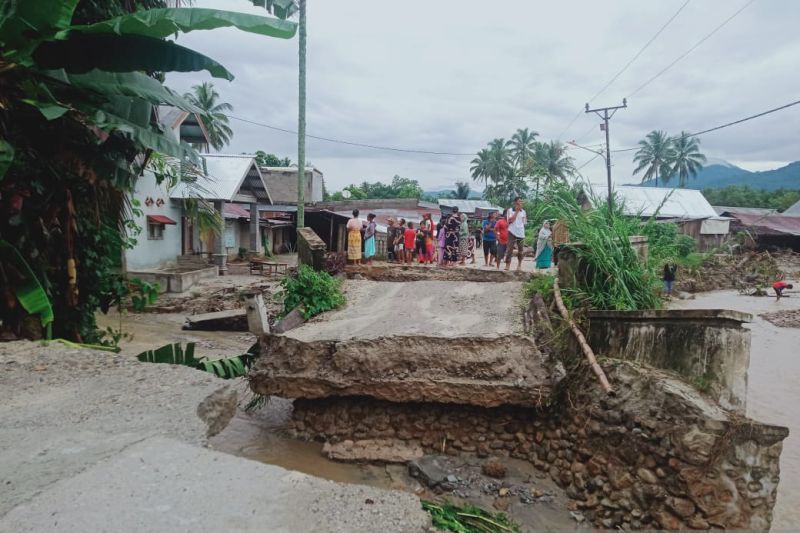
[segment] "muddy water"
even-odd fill
[[[751,355],[748,376],[747,415],[762,422],[786,426],[790,429],[790,436],[785,440],[781,459],[781,479],[778,489],[778,500],[774,513],[773,530],[794,529],[800,526],[800,408],[800,328],[780,328],[760,318],[757,314],[790,309],[800,309],[800,297],[786,299],[776,302],[774,298],[741,296],[735,291],[716,291],[698,295],[696,299],[677,302],[671,307],[700,309],[721,308],[742,311],[755,315],[753,323],[746,325],[752,332]]]

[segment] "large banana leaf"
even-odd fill
[[[155,79],[140,72],[107,72],[99,70],[93,70],[85,74],[67,74],[62,68],[61,70],[45,72],[50,76],[60,81],[72,84],[74,86],[92,91],[106,97],[117,96],[122,96],[140,98],[154,104],[167,104],[190,112],[201,113],[203,112],[184,98],[163,85]]]
[[[0,181],[1,181],[14,159],[15,151],[13,146],[6,141],[0,138]]]
[[[198,155],[192,147],[184,142],[176,142],[166,135],[156,132],[148,126],[140,126],[131,122],[102,110],[95,110],[90,116],[90,120],[98,127],[106,131],[116,131],[135,142],[157,152],[175,157],[182,161],[189,160],[197,164],[201,163]]]
[[[0,260],[12,265],[26,277],[25,281],[14,287],[14,293],[23,308],[32,315],[39,315],[42,325],[47,331],[47,337],[51,338],[49,325],[54,321],[54,313],[49,298],[32,270],[16,248],[6,241],[0,239]]]
[[[1,0],[0,8],[0,47],[6,51],[16,51],[17,58],[22,59],[36,46],[38,40],[32,37],[38,35],[44,37],[48,37],[57,31],[67,28],[71,21],[78,0]]]
[[[66,38],[76,32],[85,33],[114,33],[120,35],[137,35],[155,38],[165,38],[180,32],[184,33],[196,30],[208,30],[224,27],[235,27],[243,31],[279,38],[292,38],[296,31],[296,24],[289,21],[243,13],[201,8],[164,8],[145,10],[88,25],[74,26],[58,34],[57,38]]]
[[[194,353],[195,343],[187,343],[185,351],[182,347],[180,343],[176,343],[166,345],[154,350],[148,350],[138,355],[137,359],[142,362],[176,364],[197,368],[200,361],[194,358]]]
[[[219,63],[204,55],[169,41],[137,35],[91,34],[72,33],[67,40],[43,42],[35,51],[33,56],[37,65],[45,69],[63,69],[69,73],[87,73],[95,69],[112,72],[127,72],[140,71],[157,72],[193,72],[205,70],[215,77],[232,80],[234,76]]]
[[[295,0],[251,0],[254,6],[258,7],[262,7],[269,12],[282,19],[287,19],[296,13],[299,9]]]

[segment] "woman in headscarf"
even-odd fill
[[[466,260],[469,256],[469,229],[466,213],[461,213],[460,217],[459,236],[459,248],[460,264],[464,265]]]
[[[372,259],[376,252],[376,224],[374,220],[377,216],[371,212],[367,217],[367,226],[364,237],[364,256],[368,264],[372,265]]]
[[[450,266],[456,263],[459,258],[459,232],[461,224],[460,216],[457,208],[453,207],[453,212],[447,219],[445,226],[445,241],[444,262],[445,266]]]
[[[363,225],[363,221],[359,217],[359,209],[353,209],[353,217],[347,222],[346,227],[348,240],[347,241],[347,259],[355,264],[361,263],[362,253],[362,240],[361,233]]]
[[[550,268],[551,264],[553,247],[552,240],[552,234],[549,221],[545,220],[538,234],[536,252],[534,259],[535,260],[537,269],[545,269]]]
[[[440,266],[445,266],[445,250],[446,244],[445,240],[446,230],[445,232],[446,224],[446,220],[442,216],[436,226],[436,230],[437,232],[436,237],[437,241],[438,255],[437,259]]]

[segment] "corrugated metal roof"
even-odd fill
[[[755,215],[766,215],[777,214],[776,209],[743,207],[725,206],[712,206],[719,216],[728,213],[737,213]]]
[[[649,217],[658,213],[658,218],[675,218],[690,219],[717,218],[717,213],[700,191],[688,189],[672,189],[649,187],[625,186],[614,187],[617,197],[623,201],[626,214],[633,216],[644,216]],[[591,191],[604,202],[608,196],[608,187],[593,185]]]
[[[232,203],[225,203],[224,210],[224,214],[226,218],[245,218],[249,220],[250,214],[249,209],[244,207],[240,204]]]
[[[209,200],[219,200],[232,201],[240,192],[253,195],[260,200],[272,202],[268,190],[253,157],[245,155],[215,154],[203,154],[206,176],[199,176],[194,186],[184,183],[179,183],[171,193],[171,197],[177,199],[199,197]]]
[[[755,230],[756,234],[760,233],[769,234],[779,234],[800,236],[800,216],[774,215],[761,216],[757,215],[737,214],[735,218],[741,224]]]
[[[458,207],[459,212],[474,213],[476,209],[481,208],[481,209],[496,210],[500,212],[501,208],[493,205],[489,201],[483,200],[473,200],[451,199],[438,199],[438,203],[439,207],[450,207],[448,208]]]
[[[783,215],[794,216],[800,216],[800,201],[799,201],[794,204],[788,208],[782,213]]]

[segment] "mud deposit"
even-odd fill
[[[763,319],[779,327],[790,328],[800,328],[800,309],[796,310],[791,310],[771,312],[760,315]]]
[[[526,270],[522,271],[498,269],[476,265],[446,268],[425,266],[405,266],[384,264],[372,266],[348,266],[346,272],[348,279],[363,279],[386,282],[435,281],[484,282],[502,283],[515,281],[520,282],[527,281],[531,276],[531,271]]]

